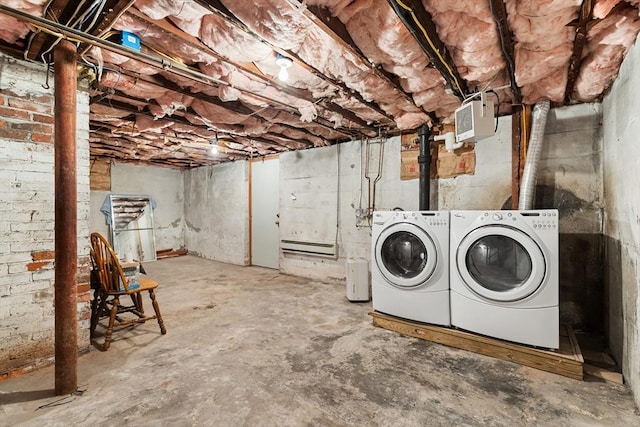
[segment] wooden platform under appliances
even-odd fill
[[[584,360],[579,345],[573,332],[570,327],[561,324],[560,331],[560,349],[556,351],[545,350],[517,344],[446,327],[442,327],[411,321],[377,312],[370,312],[369,315],[373,317],[373,325],[409,336],[426,340],[512,362],[583,381],[583,368]]]

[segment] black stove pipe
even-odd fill
[[[425,211],[429,210],[430,200],[430,167],[431,163],[430,146],[430,130],[427,125],[424,125],[419,128],[418,133],[420,141],[420,146],[418,160],[420,169],[419,188],[419,211]]]

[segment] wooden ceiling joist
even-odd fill
[[[372,65],[366,57],[355,45],[353,41],[350,37],[346,40],[342,38],[340,34],[344,34],[348,32],[340,20],[334,19],[327,22],[320,17],[316,16],[311,8],[307,7],[304,1],[292,0],[287,0],[291,5],[296,8],[302,13],[321,30],[330,37],[337,43],[350,52],[364,64],[368,65],[372,71],[376,76],[389,84],[412,105],[428,116],[433,119],[432,114],[428,112],[421,106],[416,104],[411,95],[405,92],[396,79],[390,78],[389,74]]]
[[[583,0],[576,28],[573,51],[569,62],[569,66],[567,78],[567,83],[564,98],[565,103],[570,103],[576,80],[580,70],[580,64],[582,60],[582,53],[587,40],[588,23],[592,20],[595,1],[593,0]]]
[[[463,101],[469,92],[465,80],[460,77],[454,62],[450,54],[444,44],[440,39],[437,33],[435,25],[431,16],[425,9],[421,1],[415,0],[388,0],[389,4],[429,58],[434,67],[439,71],[455,95]]]
[[[199,4],[226,20],[230,24],[239,30],[252,37],[279,53],[292,59],[300,66],[314,75],[319,78],[345,93],[353,97],[364,106],[387,118],[393,124],[393,117],[386,112],[379,106],[373,102],[365,100],[360,93],[350,88],[345,84],[329,77],[316,68],[306,62],[296,54],[288,50],[281,49],[251,30],[232,13],[218,0],[194,0]],[[332,109],[335,107],[342,108],[331,102],[327,109],[337,112]],[[349,116],[344,117],[355,122]]]
[[[490,9],[496,23],[501,45],[501,50],[506,63],[510,84],[514,99],[514,103],[521,104],[522,100],[521,92],[515,77],[515,57],[512,34],[508,24],[506,8],[503,0],[490,0],[489,3]]]
[[[53,36],[45,32],[41,31],[40,32],[34,33],[25,53],[25,57],[32,60],[38,59],[43,51],[45,43],[49,42],[49,46],[56,40]],[[65,13],[68,8],[70,1],[68,0],[53,0],[48,6],[43,17],[55,22],[63,22]]]
[[[84,20],[85,24],[90,24],[94,22],[95,29],[89,28],[81,28],[81,30],[93,35],[101,35],[108,31],[121,14],[132,6],[135,0],[103,0],[103,4],[97,6],[92,2],[76,2],[68,0],[53,0],[46,9],[45,18],[66,25],[83,14],[94,9],[93,13],[99,13],[95,20],[92,18]],[[27,59],[38,60],[57,42],[58,38],[42,31],[35,34],[29,44],[26,54]],[[73,25],[74,29],[78,26]]]
[[[222,101],[215,97],[199,92],[192,92],[179,86],[160,75],[148,76],[138,74],[123,70],[122,73],[150,84],[156,85],[160,88],[166,89],[204,101],[227,109],[238,114],[251,115],[256,113],[239,101]],[[282,125],[297,131],[301,131],[314,137],[319,137],[301,127],[297,128],[293,128],[289,125],[283,124]],[[340,132],[350,137],[350,132]],[[330,128],[333,130],[340,131],[339,129]],[[134,103],[139,102],[132,98]]]
[[[156,28],[180,42],[202,51],[216,58],[222,62],[229,64],[270,86],[276,86],[281,91],[289,95],[312,103],[315,101],[312,95],[309,91],[292,87],[279,83],[269,76],[265,76],[253,63],[244,63],[234,62],[216,52],[194,37],[181,31],[165,20],[154,20],[133,8],[129,10],[129,14],[145,24]],[[361,126],[363,131],[373,131],[373,127],[369,126],[367,122],[354,114],[333,103],[329,103],[326,108]],[[274,99],[267,98],[261,95],[249,92],[252,95],[262,98],[271,103],[276,104],[284,108],[291,108],[287,104]],[[235,88],[241,91],[248,92],[241,87],[236,86]]]
[[[151,118],[154,118],[153,114],[146,108],[141,109],[120,101],[113,100],[107,97],[97,102],[97,104],[110,107],[129,112],[133,115],[145,115]],[[229,134],[234,138],[245,138],[256,141],[281,147],[285,149],[292,149],[278,141],[270,138],[270,134],[267,134],[260,137],[255,137],[251,135],[237,135]],[[275,133],[271,134],[275,138],[282,137],[280,138],[288,140],[297,145],[302,144],[307,147],[313,147],[313,143],[308,140],[301,140],[279,134]],[[190,126],[198,127],[186,119],[177,115],[173,115],[166,120]],[[309,132],[301,128],[296,130],[307,133]],[[132,120],[132,129],[134,129],[135,122]]]
[[[184,153],[182,145],[172,146],[171,148],[159,146],[152,141],[141,138],[136,138],[125,135],[116,135],[99,131],[95,131],[90,139],[92,155],[101,157],[106,156],[124,161],[128,160],[143,161],[154,161],[163,163],[169,161],[173,162],[178,161],[186,161],[189,163],[196,161],[202,162],[205,156],[209,158],[208,164],[216,163],[226,158],[245,158],[250,156],[247,154],[240,154],[233,152],[219,151],[216,155],[209,154],[209,148],[205,145],[195,153],[191,150]]]
[[[92,29],[91,33],[100,37],[104,36],[109,31],[120,16],[125,12],[131,9],[131,7],[135,2],[135,0],[117,0],[114,6],[110,8],[105,8],[103,15],[98,21],[95,29]],[[82,52],[85,50],[79,50]]]
[[[215,97],[210,96],[202,93],[193,93],[181,88],[174,83],[158,75],[152,76],[145,76],[123,71],[123,74],[139,77],[144,82],[156,85],[160,88],[173,90],[174,92],[185,94],[201,100],[204,102],[224,108],[234,113],[247,116],[254,115],[254,111],[238,101],[224,102]],[[97,103],[114,107],[128,111],[133,114],[144,114],[155,120],[157,118],[145,107],[150,103],[154,103],[157,105],[156,101],[137,98],[127,95],[120,91],[112,88],[97,88],[104,93],[102,96],[94,96],[90,103]],[[197,127],[199,126],[189,122],[176,112],[165,119]],[[309,135],[309,138],[322,138],[302,127],[293,128],[289,125],[283,124],[279,125]],[[293,141],[302,142],[309,147],[315,145],[311,140],[307,139],[303,141],[282,135],[283,138],[287,138]],[[259,115],[254,117],[260,119]],[[115,105],[113,101],[118,101]]]
[[[332,31],[338,37],[345,43],[360,57],[368,63],[366,56],[355,43],[351,37],[344,24],[337,18],[332,15],[327,8],[315,6],[306,6],[312,14]],[[379,65],[371,64],[376,71],[376,73],[392,84],[394,88],[406,94],[406,98],[413,104],[417,106],[423,112],[428,115],[434,123],[438,120],[435,112],[428,112],[420,106],[416,105],[412,98],[402,89],[399,77],[388,72]],[[361,97],[361,95],[350,88],[349,90]]]

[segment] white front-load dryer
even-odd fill
[[[535,346],[558,349],[559,345],[559,271],[558,210],[524,210],[520,211],[451,211],[451,254],[450,263],[451,311],[452,325],[470,331],[497,338]]]
[[[372,238],[372,302],[374,310],[391,315],[411,320],[440,325],[450,325],[449,295],[449,213],[437,211],[376,211],[373,215]]]

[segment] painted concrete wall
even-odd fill
[[[545,147],[542,153],[536,196],[536,208],[553,207],[559,209],[560,219],[560,311],[561,322],[573,325],[574,329],[598,333],[604,333],[604,311],[602,209],[603,205],[602,184],[602,151],[601,104],[584,104],[550,110],[545,135]]]
[[[339,255],[338,259],[292,254],[281,254],[280,269],[285,273],[326,280],[344,280],[346,275],[346,261],[350,258],[370,258],[371,230],[367,220],[361,220],[355,215],[358,209],[367,210],[373,202],[373,197],[369,198],[368,182],[365,178],[367,149],[365,142],[355,141],[333,146],[280,154],[280,223],[281,239],[326,243],[333,243],[337,240]],[[376,185],[375,210],[388,210],[398,207],[408,210],[416,210],[418,206],[418,180],[400,181],[400,137],[392,137],[383,144],[383,162],[379,180]],[[380,145],[377,141],[369,145],[369,176],[373,195],[373,182],[377,176],[380,152]]]
[[[133,165],[125,163],[114,163],[111,168],[111,193],[138,194],[150,195],[157,203],[153,213],[155,237],[157,250],[182,248],[184,244],[184,172],[175,169]]]
[[[475,144],[476,162],[475,174],[471,175],[464,175],[453,178],[438,180],[438,208],[443,210],[466,209],[474,210],[491,209],[501,209],[505,202],[511,196],[511,130],[512,126],[511,117],[500,117],[496,135],[481,140]]]
[[[55,255],[54,228],[54,140],[53,136],[54,112],[54,88],[46,90],[42,87],[47,70],[41,65],[18,61],[0,55],[0,197],[2,201],[0,205],[0,379],[53,361],[54,345],[54,261]],[[77,121],[77,234],[78,268],[77,278],[78,350],[85,351],[89,345],[89,233],[88,229],[89,205],[89,99],[85,86],[81,86],[77,99],[78,112]]]
[[[590,104],[551,110],[547,122],[544,147],[538,175],[535,208],[556,208],[560,210],[561,319],[581,330],[603,332],[603,309],[601,211],[602,207],[600,105]],[[346,261],[349,257],[370,259],[371,231],[366,222],[358,221],[355,213],[357,208],[367,208],[367,181],[363,180],[366,148],[362,142],[356,141],[317,149],[281,154],[280,188],[281,238],[324,243],[336,240],[336,217],[339,225],[337,236],[339,255],[338,260],[302,255],[281,254],[280,266],[283,272],[312,278],[343,280],[346,274]],[[501,209],[511,207],[511,117],[501,117],[496,135],[476,143],[476,173],[432,182],[432,209]],[[400,181],[400,138],[392,138],[385,144],[382,176],[376,189],[376,209],[385,210],[401,207],[406,210],[416,210],[418,206],[418,180]],[[375,178],[378,162],[378,144],[370,146],[370,177]],[[334,193],[339,189],[340,198]]]
[[[109,230],[104,216],[100,210],[106,196],[110,194],[142,194],[151,196],[157,204],[153,214],[156,250],[184,248],[184,172],[179,170],[158,167],[134,165],[125,163],[113,163],[111,167],[111,192],[103,191],[91,191],[91,205],[90,228],[92,232],[97,231],[108,237]]]
[[[248,164],[245,160],[194,169],[186,171],[184,180],[185,206],[185,246],[191,252],[204,258],[241,265],[248,265],[249,253],[249,243]]]
[[[618,362],[622,364],[622,370],[626,381],[632,388],[636,402],[640,406],[640,276],[639,272],[640,248],[640,165],[640,146],[639,142],[640,128],[640,99],[638,95],[640,88],[640,44],[636,42],[622,65],[619,76],[603,103],[604,155],[604,195],[605,203],[604,218],[606,241],[606,271],[605,275],[607,290],[609,343]]]

